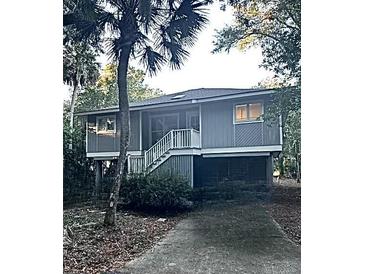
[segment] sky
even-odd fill
[[[146,83],[152,87],[159,88],[167,93],[171,93],[196,88],[220,88],[248,88],[258,84],[258,82],[271,75],[269,72],[259,67],[262,57],[260,48],[253,48],[245,52],[241,52],[236,49],[232,49],[229,53],[223,52],[216,54],[212,54],[215,29],[219,29],[223,28],[225,24],[231,24],[233,19],[232,10],[224,11],[219,10],[219,4],[216,0],[211,8],[209,17],[210,22],[206,29],[201,32],[195,46],[190,51],[190,56],[180,70],[173,71],[167,66],[154,77],[146,77]]]
[[[172,70],[166,65],[157,75],[152,77],[146,76],[145,83],[151,87],[160,89],[167,94],[196,88],[249,88],[258,84],[258,82],[273,75],[259,66],[262,60],[261,48],[252,48],[244,52],[233,49],[228,53],[224,52],[216,54],[212,54],[215,29],[219,29],[223,28],[225,24],[231,24],[233,20],[232,10],[221,11],[219,2],[215,2],[210,6],[209,13],[209,22],[205,29],[199,35],[196,44],[189,50],[190,56],[180,70]],[[108,61],[106,56],[100,56],[99,61],[103,67]],[[65,86],[65,99],[71,95]],[[136,61],[131,61],[131,66],[140,67]]]

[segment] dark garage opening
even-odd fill
[[[266,167],[267,157],[255,156],[257,157],[219,157],[205,158],[201,156],[194,156],[194,187],[198,187],[213,186],[219,183],[227,181],[240,181],[249,182],[266,181]]]

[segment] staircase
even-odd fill
[[[145,152],[144,156],[129,156],[129,172],[136,173],[150,173],[160,166],[163,163],[170,158],[173,150],[193,148],[200,148],[200,134],[198,130],[192,129],[183,129],[175,130],[175,129],[170,131],[165,135],[156,143]]]

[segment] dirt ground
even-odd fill
[[[149,249],[158,241],[165,236],[168,231],[174,227],[181,217],[167,217],[144,215],[139,213],[124,211],[119,211],[117,215],[117,225],[113,228],[104,227],[102,223],[105,212],[98,208],[90,206],[85,206],[76,208],[64,210],[64,272],[67,273],[100,273],[120,268],[127,262],[137,257]]]
[[[273,185],[272,196],[272,203],[265,206],[271,215],[274,219],[281,227],[290,239],[294,242],[299,245],[301,244],[301,185],[294,180],[290,179],[283,179]]]
[[[82,206],[64,210],[64,273],[101,273],[123,268],[126,263],[140,256],[149,250],[167,234],[185,215],[173,216],[152,216],[130,211],[118,211],[117,218],[117,225],[113,228],[104,227],[102,223],[105,212],[102,209],[91,206]],[[301,186],[293,180],[285,179],[278,182],[273,185],[271,203],[264,205],[266,210],[280,226],[289,238],[299,246],[301,242]]]

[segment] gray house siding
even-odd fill
[[[202,148],[230,147],[234,146],[234,135],[232,119],[233,115],[232,108],[232,102],[226,102],[222,102],[206,103],[201,105],[201,114]]]
[[[237,124],[234,123],[234,105],[252,102],[262,102],[267,110],[268,96],[253,96],[255,97],[228,100],[212,102],[206,102],[201,104],[201,148],[208,148],[248,147],[259,146],[280,145],[280,129],[278,123],[270,124],[266,121],[262,122],[252,122]],[[131,111],[131,136],[130,140],[129,151],[136,151],[140,150],[140,143],[142,140],[142,150],[148,150],[151,146],[150,120],[153,115],[160,115],[179,114],[178,127],[180,129],[187,128],[186,113],[193,110],[199,111],[199,105],[191,105],[182,107],[169,107],[151,110],[146,110],[142,111],[142,136],[140,136],[140,111]],[[117,122],[117,133],[96,134],[96,115],[88,115],[88,152],[115,152],[119,151],[119,134],[120,130],[119,119]]]
[[[149,147],[149,117],[148,113],[144,112],[142,112],[142,148],[143,150],[147,150]]]
[[[165,174],[167,173],[171,173],[177,175],[179,175],[186,178],[191,185],[192,181],[191,183],[192,173],[192,156],[188,155],[173,155],[152,172],[152,174],[157,175]]]
[[[252,102],[262,102],[266,111],[268,101],[266,97],[256,97],[245,100],[240,99],[225,101],[204,103],[201,105],[202,137],[202,148],[235,147],[244,147],[257,146],[276,145],[280,145],[280,131],[278,123],[269,125],[267,121],[261,122],[252,122],[237,124],[234,123],[234,105]]]
[[[270,123],[266,122],[264,123],[263,124],[263,135],[264,139],[263,141],[265,145],[275,145],[280,144],[280,128],[278,123]]]
[[[139,111],[132,111],[130,117],[130,126],[131,132],[129,148],[130,151],[135,151],[140,150],[140,115]]]
[[[98,152],[115,152],[119,151],[119,140],[120,128],[119,117],[117,117],[117,124],[116,133],[110,133],[96,134],[96,115],[88,115],[88,131],[87,148],[89,153]],[[129,149],[127,150],[132,151],[139,150],[140,137],[139,120],[139,111],[132,111],[130,115],[131,122],[130,126],[131,132]],[[98,115],[101,116],[106,116],[104,115]]]
[[[87,132],[88,130],[87,137],[87,152],[97,152],[97,145],[96,124],[96,115],[89,115],[87,118],[87,127],[88,125]]]

